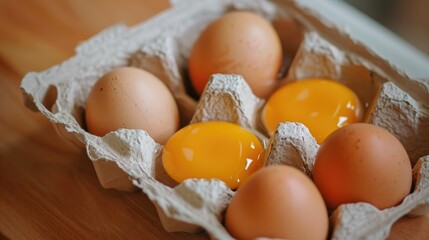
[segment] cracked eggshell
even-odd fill
[[[309,0],[277,0],[273,2],[262,0],[239,1],[223,0],[214,2],[209,0],[175,0],[173,8],[142,24],[129,28],[123,25],[111,27],[78,46],[74,57],[41,73],[28,73],[21,84],[28,108],[39,111],[51,121],[60,135],[86,150],[89,157],[96,166],[96,172],[103,186],[126,190],[137,186],[154,202],[164,227],[169,231],[186,231],[193,232],[205,229],[212,239],[233,239],[222,225],[223,213],[234,194],[224,183],[217,180],[188,180],[178,185],[167,176],[160,163],[161,146],[152,140],[145,131],[121,129],[98,138],[84,130],[83,111],[89,91],[96,80],[115,67],[132,66],[147,70],[163,81],[170,89],[178,104],[183,125],[192,122],[206,121],[218,119],[237,123],[251,130],[267,143],[258,117],[263,101],[255,97],[241,78],[233,75],[214,75],[199,103],[189,96],[186,81],[186,63],[192,46],[201,31],[212,21],[228,11],[238,9],[255,11],[270,20],[292,18],[307,30],[284,81],[301,79],[305,77],[329,77],[345,84],[355,91],[367,106],[366,121],[384,127],[399,138],[416,164],[414,168],[416,189],[398,206],[380,211],[365,203],[347,204],[340,206],[331,217],[332,239],[353,239],[360,238],[381,239],[386,237],[395,221],[406,214],[417,215],[425,213],[429,204],[428,173],[427,157],[422,157],[429,154],[427,134],[427,110],[429,103],[429,75],[427,68],[429,60],[415,53],[394,37],[371,25],[366,20],[338,2],[321,3]],[[266,165],[287,164],[296,167],[310,176],[318,146],[304,125],[292,123],[282,123],[270,140]],[[402,48],[402,58],[394,57],[392,49]],[[103,170],[104,162],[117,173],[112,174]],[[353,33],[339,24],[353,24]],[[391,37],[394,44],[379,40]],[[406,72],[395,66],[405,66]],[[365,36],[377,36],[368,40]],[[361,34],[369,30],[372,34]],[[349,19],[343,21],[334,18]],[[283,27],[276,27],[281,32]]]

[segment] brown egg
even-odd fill
[[[285,166],[274,166],[261,169],[249,178],[241,186],[237,191],[226,211],[225,222],[226,228],[232,236],[238,239],[254,239],[261,237],[289,239],[310,239],[314,240],[327,238],[328,228],[328,213],[322,197],[313,182],[303,173],[293,167]]]
[[[282,50],[280,40],[275,30],[269,22],[262,17],[254,13],[242,11],[234,11],[226,14],[209,25],[201,34],[194,45],[189,60],[189,72],[192,84],[198,95],[202,93],[209,78],[213,73],[234,74],[238,74],[243,76],[254,92],[257,96],[265,98],[274,90],[276,82],[276,78],[281,66],[282,58]]]
[[[382,128],[371,124],[363,123],[355,123],[343,127],[335,131],[330,135],[326,139],[318,151],[313,171],[314,180],[329,208],[333,210],[341,204],[347,203],[366,202],[371,204],[380,209],[392,207],[399,203],[410,193],[412,181],[412,171],[410,161],[406,151],[401,143],[391,134],[386,130]]]
[[[145,130],[156,142],[163,144],[167,141],[169,137],[175,133],[179,125],[179,118],[177,105],[172,95],[166,86],[160,80],[150,73],[140,69],[129,67],[121,67],[113,70],[99,79],[93,87],[88,97],[85,111],[87,128],[90,133],[100,136],[102,136],[112,131],[122,128]]]

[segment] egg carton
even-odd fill
[[[216,74],[212,76],[198,102],[190,94],[186,67],[191,48],[200,32],[211,22],[231,10],[247,10],[256,12],[271,21],[289,45],[284,46],[285,53],[296,53],[290,64],[285,60],[288,69],[287,74],[279,84],[310,77],[330,78],[341,82],[354,90],[366,107],[365,121],[386,128],[401,141],[410,157],[413,167],[413,190],[400,205],[381,211],[367,203],[343,204],[331,214],[332,239],[383,239],[388,236],[391,226],[404,215],[419,216],[429,213],[429,102],[429,74],[420,67],[429,61],[401,43],[403,59],[396,59],[390,51],[379,51],[383,46],[361,37],[356,21],[347,21],[353,28],[338,25],[333,13],[345,13],[356,17],[356,13],[337,2],[320,3],[309,0],[282,0],[276,1],[256,0],[244,1],[178,0],[172,2],[173,7],[150,20],[133,27],[118,25],[105,30],[77,47],[75,56],[64,62],[40,73],[27,73],[21,84],[27,107],[39,111],[50,120],[60,135],[80,148],[85,149],[93,164],[102,187],[128,191],[138,189],[142,190],[154,204],[164,228],[168,231],[196,232],[205,230],[212,239],[233,239],[222,225],[224,212],[234,194],[224,183],[218,180],[189,179],[180,184],[175,183],[164,171],[161,161],[162,145],[158,144],[143,130],[119,129],[101,137],[90,134],[85,130],[84,113],[86,99],[95,81],[112,69],[123,66],[132,66],[144,69],[154,74],[168,86],[178,103],[182,125],[190,123],[218,120],[232,122],[250,130],[257,135],[267,150],[265,165],[289,165],[299,169],[311,177],[315,158],[319,146],[303,124],[289,122],[281,123],[272,137],[266,135],[259,116],[265,100],[256,97],[241,76]],[[383,30],[364,26],[376,39]],[[418,61],[411,63],[401,60],[410,58]],[[397,66],[405,66],[409,73]]]

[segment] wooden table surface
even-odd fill
[[[82,150],[77,149],[59,138],[48,120],[39,113],[32,112],[25,107],[19,87],[22,78],[28,71],[41,71],[61,62],[74,54],[73,49],[79,43],[105,28],[119,22],[131,25],[138,23],[169,7],[168,1],[132,0],[58,0],[0,0],[0,238],[11,239],[208,239],[206,234],[167,233],[163,229],[152,204],[142,192],[128,193],[102,189],[99,184],[92,165]],[[429,215],[417,218],[403,218],[394,226],[390,239],[429,239]]]

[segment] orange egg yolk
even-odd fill
[[[339,128],[348,124],[361,121],[363,117],[363,107],[355,93],[350,89],[344,85],[332,80],[320,79],[307,79],[290,83],[277,90],[268,100],[262,113],[262,121],[267,131],[271,134],[276,130],[278,124],[282,122],[298,122],[304,124],[309,130],[318,143],[321,143],[330,133]]]
[[[253,173],[262,166],[264,154],[264,149],[260,141],[254,134],[238,125],[226,122],[203,122],[186,126],[174,134],[167,142],[163,150],[162,160],[164,168],[168,175],[176,181],[181,182],[189,178],[202,178],[206,179],[215,178],[219,179],[225,182],[231,189],[235,189]]]

